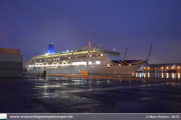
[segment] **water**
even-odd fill
[[[158,79],[163,79],[176,80],[180,80],[181,73],[164,73],[152,72],[149,72],[145,73],[132,73],[132,75],[108,75],[109,76],[107,77],[112,77],[127,78],[143,78]],[[101,76],[103,77],[108,76],[106,75],[89,75],[92,76]]]
[[[169,113],[167,112],[175,113],[179,113],[181,110],[181,82],[164,82],[156,81],[134,80],[129,80],[129,77],[134,78],[141,77],[141,78],[166,79],[172,79],[177,80],[180,78],[177,73],[173,74],[172,73],[164,74],[163,78],[162,77],[162,73],[157,74],[153,73],[146,74],[142,73],[136,73],[132,76],[128,76],[123,80],[100,79],[84,78],[78,78],[58,77],[48,76],[44,78],[35,76],[25,76],[21,78],[0,78],[0,97],[1,95],[0,104],[0,113]]]
[[[138,78],[156,78],[156,79],[158,78],[161,79],[159,78],[163,79],[167,79],[180,80],[180,75],[181,73],[133,73],[132,76]]]

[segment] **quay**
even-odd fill
[[[153,81],[168,82],[181,82],[181,80],[177,80],[163,79],[159,79],[145,78],[138,78],[124,77],[119,78],[121,77],[108,77],[94,76],[87,76],[73,75],[66,75],[52,74],[46,74],[49,76],[54,76],[67,77],[71,77],[76,78],[74,77],[79,78],[91,78],[96,79],[94,78],[99,79],[107,79],[122,80],[138,80]]]
[[[55,76],[50,76],[44,77],[34,76],[28,75],[27,77],[15,78],[0,78],[0,96],[2,96],[0,100],[1,105],[0,110],[1,113],[179,113],[181,110],[181,104],[180,100],[181,90],[181,83],[179,82],[144,81],[138,80],[127,80],[130,78],[125,78],[125,80],[112,80],[114,79],[109,80],[110,77],[104,77],[107,79],[103,79],[92,78],[94,76],[76,76],[78,77],[67,75],[63,75],[63,77]],[[86,77],[88,78],[81,78]]]

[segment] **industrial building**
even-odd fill
[[[148,67],[143,67],[144,72],[145,71],[154,72],[170,72],[174,73],[177,72],[181,72],[181,63],[167,63],[163,64],[164,63],[160,64],[149,64]]]
[[[23,55],[20,55],[20,49],[14,49],[4,48],[0,48],[0,77],[20,77],[22,76],[23,60]]]

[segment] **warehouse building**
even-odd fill
[[[20,50],[18,49],[1,48],[0,48],[0,77],[20,77],[22,76],[23,60],[23,55],[20,55]]]

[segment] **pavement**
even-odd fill
[[[20,78],[0,78],[0,113],[181,113],[181,82],[159,81],[135,80],[124,79],[118,80],[102,78],[82,78],[61,76],[47,76],[46,78],[34,76],[28,76]]]

